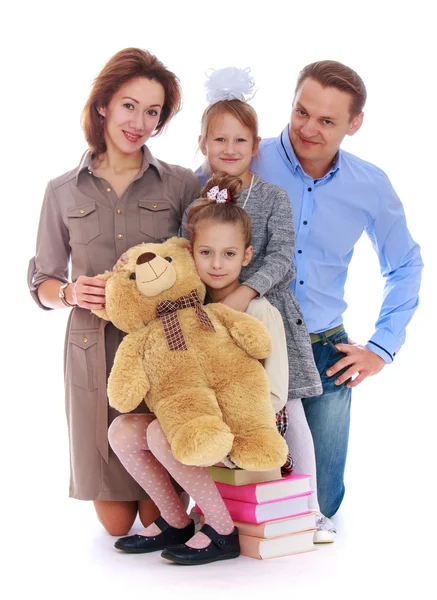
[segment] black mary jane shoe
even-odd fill
[[[194,534],[194,522],[192,521],[183,529],[176,528],[169,525],[163,517],[159,517],[153,522],[160,528],[161,533],[154,536],[133,535],[121,538],[116,541],[114,545],[117,549],[124,551],[126,553],[146,553],[164,549],[168,546],[172,546],[178,544],[182,544],[190,539]]]
[[[177,564],[190,565],[196,565],[205,564],[216,561],[237,558],[240,554],[240,547],[237,527],[228,535],[220,534],[207,524],[204,524],[200,530],[211,539],[211,542],[206,548],[200,549],[191,548],[184,543],[180,545],[168,547],[164,549],[161,555],[164,558]]]

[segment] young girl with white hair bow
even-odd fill
[[[246,210],[252,221],[252,232],[253,258],[247,266],[243,267],[240,277],[241,286],[227,295],[222,302],[237,310],[246,311],[252,298],[265,297],[282,315],[286,334],[289,369],[289,386],[287,408],[290,415],[286,437],[294,464],[294,472],[311,474],[314,493],[311,500],[313,510],[319,511],[317,496],[316,467],[313,439],[305,416],[301,398],[322,394],[322,386],[313,355],[310,338],[299,306],[288,285],[296,277],[292,259],[294,251],[295,235],[290,201],[282,188],[264,181],[250,170],[252,158],[256,155],[260,141],[256,111],[247,103],[254,95],[254,82],[249,70],[229,67],[212,72],[206,83],[208,105],[202,116],[199,146],[205,158],[204,164],[195,172],[203,185],[210,175],[219,171],[241,178],[244,187],[237,203]],[[315,535],[315,542],[333,541],[333,537],[320,530]],[[181,233],[186,238],[185,215],[181,227]],[[323,516],[319,514],[319,522],[323,523]],[[285,421],[288,416],[282,412]]]

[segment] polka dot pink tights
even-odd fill
[[[129,414],[120,416],[114,420],[109,430],[109,439],[111,446],[123,465],[130,474],[144,489],[153,500],[159,509],[163,518],[171,525],[178,528],[184,528],[190,521],[185,509],[173,487],[168,472],[173,477],[201,508],[206,522],[218,532],[225,535],[231,533],[234,526],[228,511],[212,479],[208,469],[184,465],[175,459],[158,421],[149,414]],[[211,543],[209,538],[199,531],[187,543],[188,547],[203,548]],[[140,535],[151,536],[160,534],[160,529],[153,523],[142,531]]]

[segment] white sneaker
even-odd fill
[[[314,544],[329,543],[333,543],[337,532],[331,520],[323,515],[319,511],[316,514],[316,530],[314,534],[313,540]]]

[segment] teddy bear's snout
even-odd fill
[[[147,297],[152,297],[158,295],[163,291],[172,287],[177,279],[175,268],[170,264],[172,261],[171,257],[163,257],[152,252],[144,252],[136,259],[135,274],[135,280],[138,291]]]
[[[151,262],[155,257],[156,259],[156,254],[155,254],[151,252],[146,252],[142,254],[137,258],[136,264],[139,265],[149,262]]]

